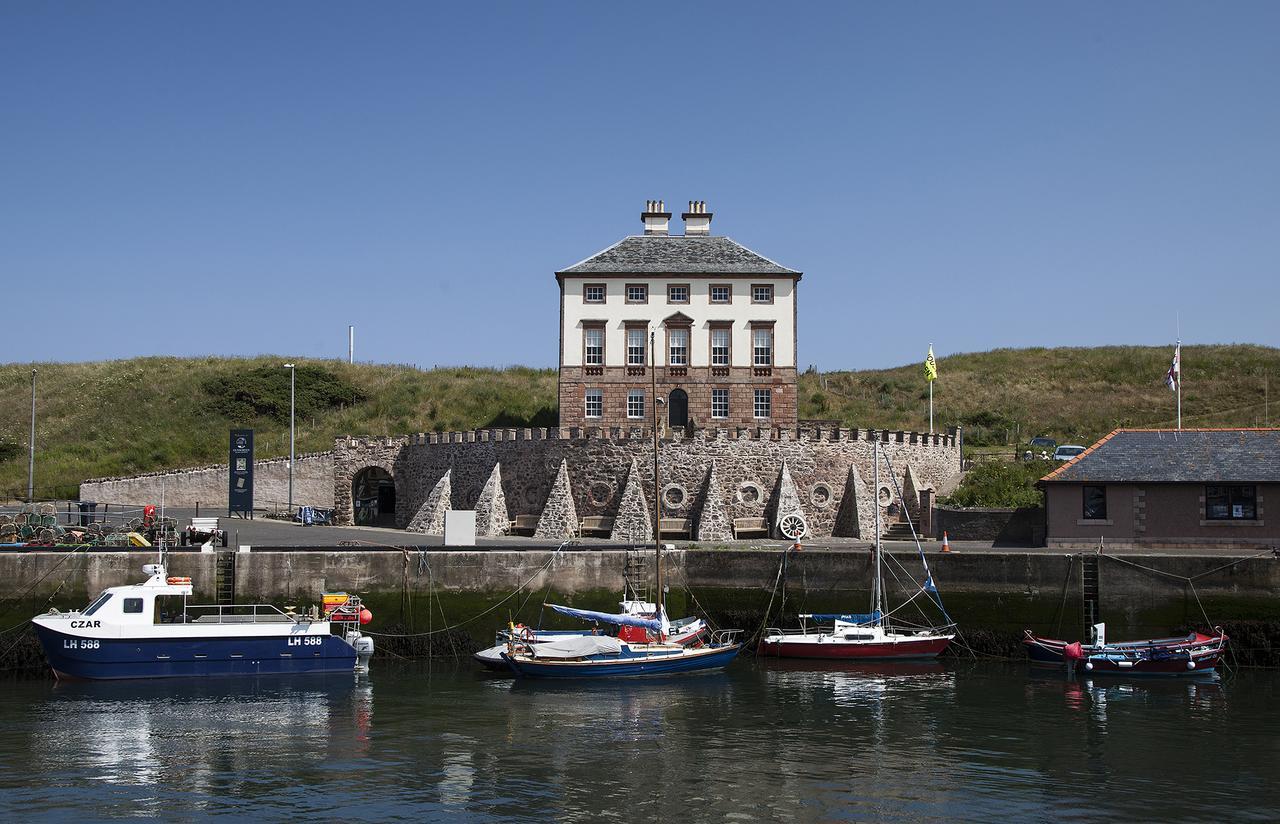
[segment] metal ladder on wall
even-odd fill
[[[624,599],[630,598],[642,601],[648,601],[651,590],[651,583],[648,576],[648,552],[632,549],[627,550],[623,568],[624,582]]]
[[[235,590],[236,550],[219,550],[216,554],[216,581],[216,602],[220,605],[229,605],[235,603]]]
[[[1091,633],[1093,625],[1098,622],[1099,610],[1099,558],[1097,554],[1086,553],[1081,555],[1081,628],[1082,632],[1081,637],[1093,640]]]

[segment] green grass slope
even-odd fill
[[[72,497],[81,479],[223,462],[228,428],[246,425],[256,430],[259,457],[288,455],[288,374],[281,357],[211,358],[148,358],[94,363],[38,364],[37,497]],[[968,443],[1001,443],[1016,430],[1023,441],[1036,433],[1085,444],[1118,426],[1172,426],[1174,419],[1173,397],[1162,381],[1171,353],[1168,347],[1105,347],[1090,349],[1001,350],[941,358],[935,392],[935,426],[964,424]],[[554,426],[556,421],[556,370],[453,368],[422,370],[407,367],[299,360],[298,451],[328,450],[337,434],[371,435],[508,426]],[[1255,426],[1264,422],[1264,383],[1280,371],[1280,350],[1250,345],[1184,347],[1184,426]],[[894,369],[804,374],[800,380],[801,417],[836,419],[849,426],[917,430],[927,427],[927,391],[919,364]],[[0,365],[0,498],[25,496],[30,395],[30,364]]]

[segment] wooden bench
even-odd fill
[[[689,518],[662,518],[660,521],[660,532],[661,536],[667,536],[678,537],[687,539],[691,538],[692,530],[692,520]]]
[[[607,516],[586,516],[581,519],[579,534],[585,537],[590,533],[607,537],[611,534],[615,519]]]
[[[540,517],[537,515],[517,515],[514,519],[510,521],[510,532],[513,534],[522,534],[533,535],[537,528]]]
[[[734,538],[737,539],[749,536],[756,537],[768,537],[769,529],[765,518],[735,518],[733,521],[733,528]]]

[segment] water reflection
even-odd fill
[[[1063,678],[1060,674],[1029,674],[1025,667],[745,660],[725,672],[689,678],[585,682],[488,680],[466,667],[382,666],[366,676],[59,685],[31,681],[0,692],[0,814],[7,819],[191,815],[281,818],[434,818],[496,820],[630,821],[639,818],[768,819],[1076,817],[1105,798],[1109,815],[1149,818],[1147,799],[1181,793],[1189,753],[1197,756],[1196,794],[1179,802],[1181,815],[1264,814],[1280,805],[1269,769],[1280,753],[1275,707],[1280,678],[1262,674],[1232,683]]]

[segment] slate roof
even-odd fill
[[[555,274],[640,274],[644,273],[671,274],[677,273],[724,274],[801,275],[798,271],[784,267],[724,236],[641,235],[629,236],[588,258]]]
[[[1074,483],[1177,482],[1192,483],[1255,483],[1280,482],[1280,429],[1267,429],[1121,430],[1113,431],[1083,453],[1041,479],[1041,483],[1063,482]]]

